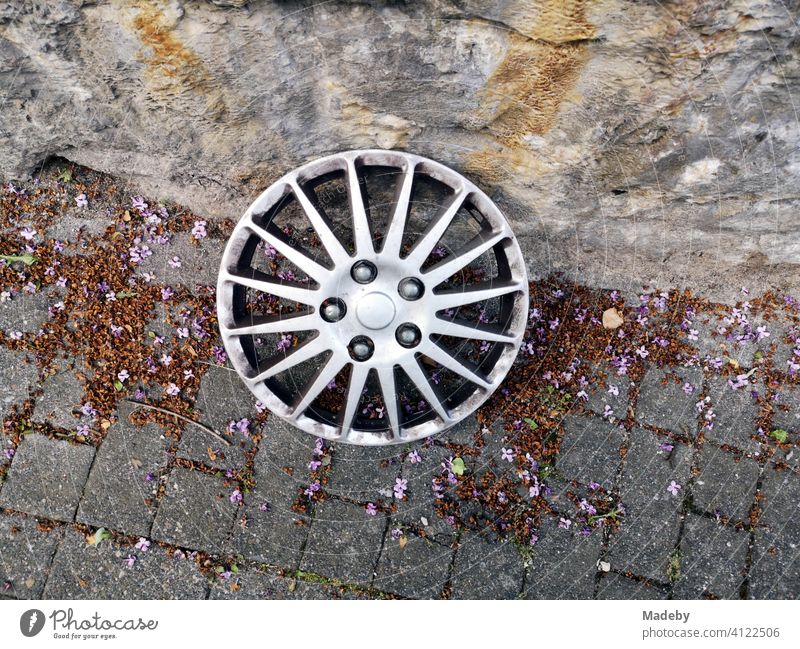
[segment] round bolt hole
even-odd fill
[[[351,277],[357,282],[361,284],[367,284],[373,281],[377,275],[377,268],[373,263],[362,259],[354,264],[351,270]]]
[[[323,319],[324,320],[331,323],[336,322],[342,319],[346,313],[346,307],[343,301],[338,298],[329,298],[320,306],[320,314]]]
[[[415,278],[410,277],[401,280],[398,286],[398,292],[404,299],[412,301],[420,298],[424,292],[424,286],[421,281]]]
[[[421,340],[421,333],[418,327],[410,323],[404,323],[399,326],[396,331],[396,338],[399,344],[404,347],[409,348],[417,346]]]
[[[372,357],[374,350],[374,345],[371,339],[365,336],[358,336],[352,339],[348,347],[351,358],[358,361],[365,361]]]

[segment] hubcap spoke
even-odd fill
[[[341,422],[342,436],[345,440],[348,435],[359,406],[369,371],[369,366],[357,363],[351,364],[351,373],[348,385],[344,410]]]
[[[442,420],[446,424],[450,423],[452,419],[444,404],[429,381],[427,377],[416,359],[412,359],[412,361],[404,365],[403,369],[406,373],[411,381],[434,411]]]
[[[229,334],[235,336],[262,335],[275,334],[318,329],[319,323],[317,314],[290,314],[283,316],[254,316],[250,318],[249,324],[238,324],[232,327],[225,327],[221,322],[219,327]]]
[[[339,239],[334,233],[329,220],[320,213],[308,195],[296,180],[290,180],[289,185],[301,208],[306,215],[317,234],[323,246],[332,260],[335,266],[349,263],[350,257]]]
[[[415,164],[409,161],[399,180],[395,194],[394,209],[384,241],[382,253],[391,259],[399,257],[410,205],[411,196],[414,182]]]
[[[272,277],[256,270],[241,271],[231,270],[222,272],[224,280],[284,299],[308,305],[312,305],[316,299],[317,291],[299,283]]]
[[[459,190],[454,195],[449,205],[444,208],[434,219],[416,243],[407,258],[407,262],[416,268],[420,268],[433,250],[465,201],[467,195],[463,190]]]
[[[424,349],[424,353],[439,364],[456,374],[485,389],[491,389],[492,386],[490,382],[478,374],[463,361],[454,356],[448,351],[436,343],[432,343]]]
[[[355,160],[348,158],[347,167],[348,192],[352,217],[356,251],[359,256],[370,255],[375,252],[369,223],[363,198],[361,184],[360,186]]]
[[[264,368],[254,377],[248,379],[248,383],[252,385],[257,384],[282,372],[292,368],[321,354],[329,350],[330,346],[324,338],[319,336],[302,343],[283,357],[277,355],[265,363],[258,364],[260,368]]]
[[[401,436],[399,403],[399,399],[396,390],[396,383],[394,369],[393,367],[378,367],[377,372],[383,397],[385,412],[389,422],[389,426],[393,439],[399,439]]]
[[[295,420],[306,411],[311,404],[335,377],[339,373],[346,363],[338,354],[333,354],[317,373],[309,386],[298,397],[295,402],[295,406],[291,416]]]
[[[423,273],[423,277],[431,286],[435,286],[447,280],[504,239],[509,237],[509,232],[488,232],[484,231],[476,236],[450,257],[446,258]]]
[[[431,328],[431,332],[436,334],[461,338],[492,342],[510,343],[515,341],[515,335],[504,333],[500,327],[493,327],[490,325],[482,325],[478,323],[469,323],[465,321],[449,320],[437,318]]]
[[[510,281],[490,281],[452,289],[447,289],[436,293],[432,299],[434,308],[436,311],[454,308],[503,296],[513,293],[522,291],[524,287],[520,282]]]
[[[251,220],[245,224],[251,231],[285,257],[296,266],[304,271],[313,279],[317,281],[330,274],[329,270],[308,256],[302,251],[292,245],[278,228],[271,223],[265,229]]]

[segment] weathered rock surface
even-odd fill
[[[395,147],[431,156],[470,175],[503,206],[529,253],[531,271],[537,276],[561,269],[590,284],[655,284],[712,289],[747,283],[751,290],[796,283],[800,275],[799,127],[793,101],[799,88],[797,0],[685,0],[666,2],[555,0],[439,0],[363,3],[342,1],[312,6],[307,2],[99,1],[66,0],[46,3],[20,1],[0,6],[0,175],[10,179],[30,174],[48,156],[58,156],[124,177],[152,196],[176,200],[211,218],[238,215],[261,190],[286,171],[311,158],[352,147]]]

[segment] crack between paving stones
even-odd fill
[[[372,575],[370,579],[370,587],[372,588],[377,576],[377,571],[382,555],[391,521],[390,516],[387,516],[385,521],[384,528],[382,535],[381,542],[377,556],[372,568]]]
[[[700,470],[699,460],[705,441],[703,430],[703,422],[702,413],[697,413],[695,425],[695,440],[691,447],[691,457],[689,471],[689,475],[680,508],[680,522],[676,542],[669,556],[668,570],[670,570],[672,558],[677,556],[678,564],[678,575],[674,582],[668,572],[669,584],[668,600],[675,599],[674,586],[680,578],[682,555],[681,547],[685,529],[687,517],[693,507],[694,490],[696,475]],[[704,373],[701,394],[707,394],[709,389],[708,379]]]
[[[41,599],[45,591],[50,580],[55,556],[65,541],[66,535],[64,531],[65,524],[57,528],[62,537],[59,543],[55,545],[47,561],[46,570],[46,575],[43,581],[40,599]],[[56,531],[54,530],[49,533],[53,533]]]
[[[443,595],[449,593],[449,596],[445,599],[450,599],[452,598],[452,581],[456,556],[461,544],[461,530],[456,528],[455,549],[452,550],[450,560],[447,571],[446,579],[441,591],[439,599],[444,599]]]
[[[687,482],[685,495],[682,501],[679,515],[680,521],[677,538],[672,551],[670,552],[668,564],[668,570],[671,570],[671,562],[673,557],[677,556],[678,566],[678,575],[674,582],[668,573],[669,580],[668,599],[675,599],[674,594],[674,587],[680,577],[682,554],[681,547],[684,534],[687,516],[690,510],[690,503],[693,496],[694,478],[692,475]],[[699,457],[699,450],[694,450],[690,471],[696,466],[695,462]]]
[[[86,495],[86,491],[90,480],[89,480],[98,455],[99,447],[96,447],[88,470],[86,474],[86,479],[81,490],[81,494],[72,513],[72,522],[77,522],[76,518],[79,509]]]
[[[310,535],[311,529],[315,521],[315,517],[317,512],[317,502],[310,498],[310,506],[311,510],[308,516],[308,523],[303,526],[305,533],[302,539],[298,553],[297,564],[296,571],[299,570],[305,556],[305,553]],[[333,456],[336,453],[332,453],[331,461],[333,462]]]
[[[377,577],[377,573],[381,558],[382,558],[385,545],[390,526],[393,520],[391,514],[386,516],[386,520],[377,557],[373,566],[372,576],[370,580],[370,587],[372,587]],[[403,464],[401,461],[396,477],[402,478],[402,470]],[[393,489],[393,496],[392,494],[391,504],[396,504],[396,497]]]
[[[754,458],[759,464],[759,474],[756,481],[756,486],[750,510],[751,514],[757,508],[759,512],[758,524],[748,526],[748,531],[749,535],[742,581],[740,585],[739,593],[740,599],[745,600],[749,598],[750,592],[750,579],[753,566],[756,537],[756,531],[759,526],[761,517],[759,496],[762,491],[765,473],[774,454],[762,459]],[[769,383],[770,382],[766,382],[765,389],[765,398],[767,403],[772,402],[774,395]],[[770,411],[768,417],[767,426],[767,430],[772,430],[772,418],[775,411]]]
[[[294,579],[303,583],[312,584],[321,584],[334,588],[343,588],[349,591],[363,594],[371,596],[378,596],[382,599],[409,599],[398,594],[357,583],[352,583],[311,571],[302,571],[299,569],[286,569],[271,565],[269,570],[263,570],[257,571],[264,575],[268,572],[275,574],[275,570],[283,571],[284,575],[276,574],[276,576],[282,579]],[[242,563],[246,568],[250,565],[247,561]],[[264,565],[255,563],[256,567]]]
[[[175,467],[176,456],[180,443],[180,437],[166,449],[165,454],[167,457],[167,461],[163,469],[163,472],[159,474],[158,478],[160,487],[161,477],[168,479]],[[155,504],[152,518],[149,524],[147,539],[152,538],[152,535],[155,521],[158,515],[163,497],[161,493],[161,489],[157,488],[154,498]],[[166,489],[163,493],[166,494]],[[173,438],[166,438],[172,440]]]
[[[744,566],[742,583],[740,585],[739,593],[740,599],[745,600],[749,598],[750,582],[750,574],[753,566],[755,542],[756,540],[755,535],[758,525],[749,525],[748,532],[749,537]],[[766,464],[759,466],[759,474],[756,483],[756,487],[750,511],[759,506],[759,502],[758,497],[762,490],[764,475],[767,467]]]
[[[598,556],[596,567],[595,581],[593,593],[593,599],[597,599],[600,591],[600,586],[604,578],[605,573],[600,570],[599,561],[605,561],[610,563],[610,546],[612,531],[611,526],[605,526],[602,533],[601,547]],[[625,459],[621,457],[617,469],[612,489],[612,493],[614,500],[617,504],[621,502],[621,487],[624,474]],[[626,427],[621,447],[629,448],[630,442],[630,432]]]
[[[237,508],[235,512],[229,529],[226,534],[223,544],[227,541],[233,542],[233,538],[240,516],[245,508],[245,503],[241,502],[237,504]],[[260,439],[259,442],[253,445],[252,454],[248,456],[243,468],[245,472],[251,475],[255,475],[255,457],[260,447]],[[245,487],[242,481],[236,480],[239,486],[243,491]],[[218,471],[225,473],[223,469],[219,469]]]
[[[635,405],[638,399],[640,385],[637,384],[630,389],[625,419],[623,423],[623,439],[618,451],[625,447],[626,451],[625,457],[620,456],[612,487],[612,496],[618,505],[621,501],[621,491],[627,455],[627,451],[630,447],[631,437],[631,429],[635,423]],[[596,566],[595,580],[592,599],[597,600],[600,592],[600,587],[607,574],[600,570],[599,561],[607,561],[610,565],[610,546],[612,531],[611,526],[605,526],[602,532],[601,546]]]
[[[668,593],[670,589],[670,583],[656,579],[633,573],[628,573],[622,570],[612,568],[609,572],[604,574],[612,575],[612,574],[634,582],[643,584],[649,587],[652,586],[662,589]]]

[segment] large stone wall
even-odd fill
[[[143,192],[181,202],[209,217],[237,216],[266,185],[299,163],[333,151],[358,147],[400,148],[431,156],[470,175],[504,207],[529,254],[531,271],[539,276],[557,269],[592,284],[644,283],[718,290],[735,285],[783,287],[800,279],[800,150],[797,0],[682,0],[673,2],[605,0],[419,0],[404,2],[171,1],[135,0],[0,3],[0,175],[10,179],[31,173],[49,156],[60,156],[128,179]]]

